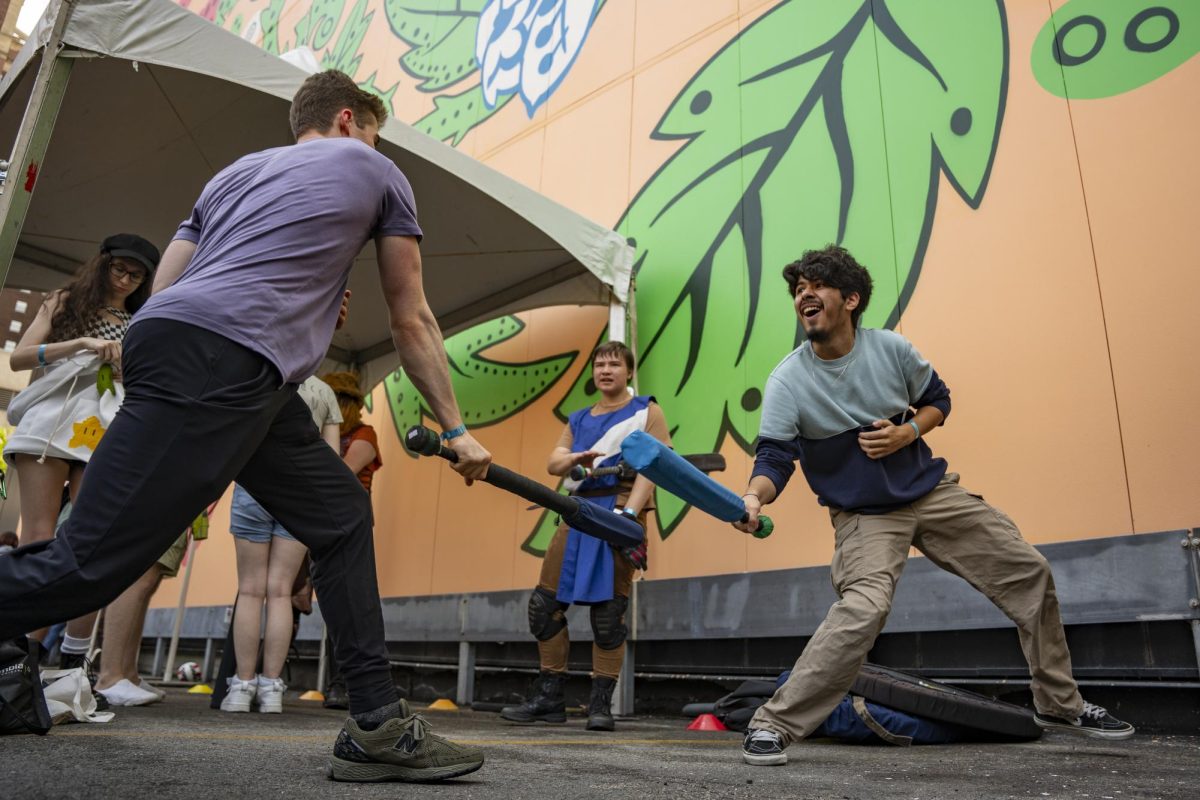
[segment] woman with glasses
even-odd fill
[[[49,294],[9,358],[12,371],[34,370],[33,379],[10,408],[10,420],[19,420],[4,449],[4,458],[14,467],[19,485],[23,542],[27,544],[53,538],[62,506],[63,484],[69,484],[70,498],[75,498],[88,460],[104,431],[99,415],[77,419],[76,410],[81,401],[99,405],[102,398],[113,409],[120,396],[114,384],[120,381],[121,342],[132,316],[149,298],[152,274],[159,261],[159,250],[144,238],[131,234],[116,234],[105,239],[98,253],[81,266],[73,282]],[[95,613],[70,621],[62,646],[64,668],[82,666],[90,642]],[[46,628],[29,634],[31,638],[43,640]]]

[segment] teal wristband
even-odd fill
[[[916,434],[917,439],[921,438],[921,432],[914,420],[909,420],[907,424],[911,425],[914,430]]]
[[[444,431],[440,434],[440,439],[443,441],[448,441],[463,435],[467,432],[466,426],[462,424],[450,430]]]
[[[47,366],[47,362],[45,358],[45,354],[47,346],[46,344],[40,344],[37,351],[38,364],[41,366]]]

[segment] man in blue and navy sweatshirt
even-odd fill
[[[1020,534],[1012,519],[961,487],[943,459],[935,458],[923,437],[946,420],[951,408],[950,391],[932,367],[903,336],[891,331],[858,328],[872,291],[871,275],[845,249],[831,245],[785,267],[783,274],[808,341],[782,360],[767,379],[754,471],[744,498],[750,518],[734,527],[752,532],[761,508],[782,493],[798,461],[820,504],[829,508],[836,538],[831,574],[839,597],[799,658],[789,679],[755,715],[744,740],[743,757],[751,765],[786,764],[785,747],[815,730],[846,694],[888,616],[894,591],[911,545],[943,568],[964,578],[991,599],[1016,625],[1030,670],[1038,723],[1045,728],[1066,730],[1112,740],[1132,736],[1133,727],[1082,699],[1074,680],[1049,564]]]

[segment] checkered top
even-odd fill
[[[103,309],[120,321],[115,323],[101,313],[95,314],[81,335],[85,337],[92,337],[121,342],[128,329],[132,315],[130,312],[110,306]]]

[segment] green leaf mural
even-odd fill
[[[441,141],[450,141],[452,145],[457,146],[470,130],[497,112],[512,99],[513,95],[506,95],[500,98],[494,108],[488,110],[484,104],[482,89],[477,85],[457,95],[439,95],[434,98],[435,110],[412,124],[415,128]]]
[[[486,358],[482,354],[492,347],[515,336],[525,327],[517,317],[507,316],[468,329],[445,340],[452,384],[465,424],[472,428],[495,424],[519,412],[551,388],[575,358],[576,352],[566,353],[527,363],[505,363]],[[403,370],[396,370],[384,380],[385,392],[398,437],[403,441],[406,430],[431,415],[415,387]]]
[[[749,452],[759,423],[760,389],[773,366],[800,341],[801,333],[778,271],[806,249],[837,241],[871,269],[877,286],[864,325],[894,326],[912,290],[928,240],[943,173],[968,205],[977,206],[984,193],[1003,113],[1007,74],[1007,34],[1003,6],[996,0],[964,0],[935,6],[914,0],[835,3],[795,0],[777,5],[722,48],[689,82],[657,125],[653,138],[685,140],[682,148],[643,186],[617,227],[636,241],[640,392],[657,396],[673,429],[674,447],[681,452],[717,452],[728,433]],[[665,537],[678,525],[687,506],[662,491],[656,497]],[[571,399],[580,399],[578,381]]]
[[[377,77],[377,72],[372,72],[365,81],[358,83],[360,87],[380,97],[386,108],[393,109],[394,96],[399,86],[399,82],[395,83],[389,89],[384,89],[376,85],[375,81]]]
[[[322,60],[322,67],[326,69],[335,69],[350,75],[356,75],[363,59],[361,51],[362,43],[374,17],[374,11],[368,11],[368,0],[357,0],[347,19],[337,37],[336,44],[329,49]],[[367,82],[373,88],[374,73]],[[390,96],[384,99],[390,109]],[[374,93],[381,94],[376,89]],[[392,93],[396,90],[393,86]]]
[[[271,54],[279,55],[282,51],[279,40],[279,22],[285,0],[270,0],[269,4],[261,13],[260,22],[262,29],[262,48]]]
[[[1031,55],[1032,70],[1040,85],[1055,96],[1076,99],[1103,98],[1130,91],[1157,79],[1195,56],[1200,50],[1200,4],[1194,0],[1071,0],[1056,10],[1037,36]]]
[[[220,0],[215,13],[214,22],[219,26],[224,26],[226,20],[229,14],[237,3],[237,0]]]
[[[425,92],[437,92],[462,80],[478,70],[475,54],[475,40],[480,14],[489,0],[460,0],[451,7],[441,0],[384,0],[385,13],[394,34],[411,47],[400,59],[400,65],[409,75],[421,81],[416,88]]]
[[[294,30],[296,38],[295,47],[307,45],[315,52],[328,45],[344,12],[345,0],[313,0],[308,11],[297,23]]]
[[[520,548],[531,555],[540,557],[544,555],[549,546],[554,534],[558,527],[560,521],[557,513],[546,509],[541,509],[536,525]],[[561,480],[558,489],[561,494],[568,494],[562,489]]]
[[[449,9],[439,0],[385,0],[385,13],[393,33],[411,47],[400,59],[402,70],[419,81],[416,89],[430,93],[439,92],[478,73],[478,64],[475,58],[475,41],[480,14],[489,0],[462,0]],[[442,94],[435,97],[435,110],[412,124],[417,129],[439,140],[458,145],[470,130],[485,121],[507,103],[511,96],[506,96],[491,109],[486,108],[480,86],[476,85],[456,94]]]

